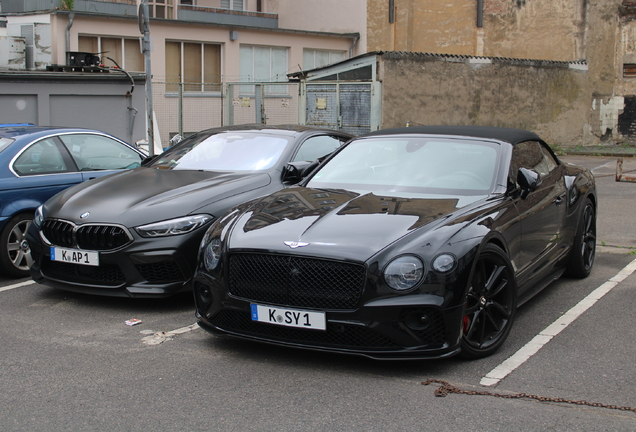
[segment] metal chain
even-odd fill
[[[565,403],[579,405],[584,405],[594,407],[611,409],[623,411],[631,411],[636,413],[636,408],[625,406],[620,406],[589,402],[582,400],[577,401],[561,398],[546,397],[523,393],[509,394],[496,393],[487,391],[463,390],[454,386],[447,382],[442,380],[429,379],[429,380],[422,382],[422,385],[428,385],[434,383],[441,384],[441,386],[436,389],[434,393],[435,397],[444,397],[451,393],[470,395],[482,395],[510,399],[519,399],[523,398],[528,399],[533,399],[542,402],[546,402]]]

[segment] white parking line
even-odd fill
[[[480,384],[484,386],[492,386],[498,383],[537,352],[554,337],[562,331],[570,324],[591,307],[606,294],[636,270],[636,258],[616,275],[600,286],[541,332],[512,356],[503,362],[481,379]]]
[[[609,162],[608,162],[602,165],[596,167],[591,170],[592,173],[594,174],[596,170],[598,170],[607,167],[611,165],[616,165],[616,161],[614,160]]]
[[[5,291],[6,291],[35,283],[35,281],[31,280],[32,281],[27,281],[20,283],[15,284],[4,287],[0,287],[0,292]]]

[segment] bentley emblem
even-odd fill
[[[307,246],[311,243],[301,242],[289,241],[285,241],[284,244],[289,247],[293,249],[301,247]]]
[[[80,219],[84,219],[88,217],[90,214],[89,212],[85,212],[80,215]]]

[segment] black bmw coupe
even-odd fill
[[[198,324],[211,333],[287,346],[395,359],[439,358],[459,354],[471,359],[491,355],[505,342],[514,321],[517,307],[564,273],[579,278],[588,276],[594,263],[597,201],[594,178],[587,169],[561,162],[541,138],[530,131],[494,127],[432,126],[381,130],[357,138],[338,150],[317,170],[299,184],[238,206],[212,224],[201,243],[194,287]]]
[[[35,261],[31,267],[31,277],[37,282],[65,290],[109,296],[163,297],[190,290],[199,245],[207,227],[217,218],[239,203],[272,193],[297,182],[324,158],[351,138],[350,134],[312,127],[291,125],[243,125],[202,131],[185,139],[141,167],[83,183],[59,193],[38,208],[26,236]]]

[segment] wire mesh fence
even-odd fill
[[[300,119],[298,83],[185,83],[153,82],[152,87],[153,108],[156,118],[156,125],[163,148],[167,147],[170,139],[178,134],[184,137],[201,130],[214,127],[252,123],[273,124],[296,124],[304,122]]]

